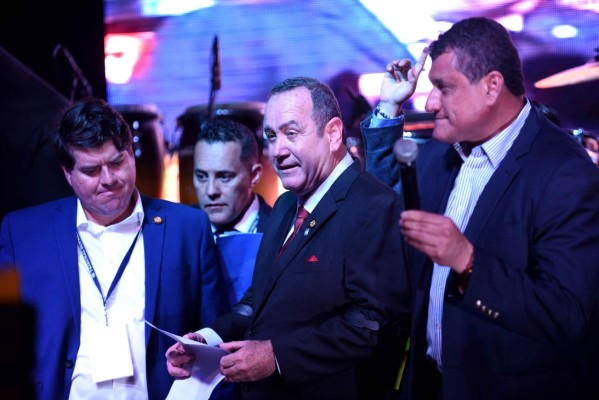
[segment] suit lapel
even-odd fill
[[[142,196],[142,201],[145,217],[143,223],[144,256],[145,264],[145,319],[153,323],[155,314],[157,302],[162,263],[161,264],[166,223],[167,223],[166,216],[159,212],[160,208],[149,198]],[[146,325],[146,345],[148,344],[151,328]]]
[[[270,207],[260,195],[257,195],[259,200],[259,218],[257,228],[257,232],[265,232],[268,222],[271,210]]]
[[[293,261],[304,246],[306,246],[325,225],[338,208],[338,203],[344,199],[352,183],[360,173],[359,164],[354,163],[346,169],[333,184],[317,205],[309,217],[303,223],[296,237],[288,246],[277,261],[275,261],[264,289],[264,295],[261,299],[263,303],[280,277]],[[278,229],[278,246],[276,247],[274,257],[268,259],[274,261],[287,233],[291,226],[296,209],[296,201],[286,205],[286,210],[282,219],[288,222]]]
[[[72,314],[74,319],[77,332],[80,332],[81,320],[81,307],[80,288],[76,234],[76,216],[77,202],[75,197],[70,197],[57,206],[54,211],[54,221],[56,236],[57,250],[62,261],[61,265],[65,279],[67,293],[71,307]]]
[[[521,169],[521,158],[528,153],[533,139],[537,134],[540,128],[540,120],[532,107],[530,114],[515,141],[498,168],[493,174],[484,189],[470,218],[464,233],[471,242],[475,242],[483,228],[486,224],[498,202],[502,199],[504,194]]]

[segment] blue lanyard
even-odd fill
[[[89,273],[102,297],[103,302],[106,326],[108,326],[108,315],[106,306],[109,298],[120,280],[129,261],[138,238],[143,228],[143,225],[138,231],[132,243],[120,265],[107,293],[106,297],[104,297],[101,286],[98,279],[82,241],[78,231],[76,231],[77,243],[87,266]]]

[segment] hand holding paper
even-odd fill
[[[188,379],[176,380],[173,384],[166,400],[174,400],[184,398],[192,398],[197,400],[204,399],[208,399],[214,388],[224,377],[219,371],[220,359],[223,355],[229,354],[229,352],[220,348],[207,345],[160,329],[145,320],[145,322],[150,326],[175,340],[183,345],[185,351],[191,353],[195,359],[188,368],[191,372],[191,377]]]

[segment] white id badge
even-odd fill
[[[94,335],[90,358],[92,381],[96,383],[119,378],[128,377],[133,375],[133,366],[126,325],[111,325],[109,326],[101,326],[94,330],[93,335]]]

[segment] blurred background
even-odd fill
[[[455,22],[466,17],[477,15],[495,18],[510,30],[522,59],[528,97],[543,104],[558,117],[563,128],[595,137],[599,131],[599,0],[457,1],[338,0],[334,1],[302,0],[61,0],[52,2],[22,0],[0,15],[0,44],[2,50],[2,105],[0,113],[2,178],[14,190],[1,211],[37,202],[62,185],[60,171],[54,167],[48,141],[53,119],[62,106],[89,94],[105,98],[122,112],[134,130],[140,189],[147,194],[192,204],[196,201],[191,182],[192,149],[198,127],[208,115],[227,115],[248,124],[260,138],[262,112],[268,91],[276,83],[290,76],[307,75],[326,81],[338,95],[344,117],[347,147],[359,157],[363,156],[358,124],[375,106],[382,72],[389,60],[406,57],[415,59],[426,45]],[[430,85],[426,76],[422,76],[415,96],[407,108],[408,130],[415,138],[425,140],[430,136],[431,120],[423,108]],[[272,172],[268,170],[259,190],[271,203],[282,190]],[[54,197],[69,191],[63,186]]]

